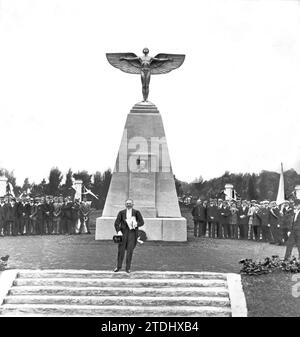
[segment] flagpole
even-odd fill
[[[278,190],[276,201],[277,204],[279,204],[283,203],[285,199],[284,186],[284,181],[283,168],[283,164],[281,161],[281,169],[279,181]]]

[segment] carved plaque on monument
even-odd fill
[[[154,154],[146,154],[137,152],[132,155],[131,158],[136,164],[136,169],[130,171],[129,176],[129,197],[135,201],[135,207],[140,210],[144,218],[153,218],[157,216],[156,203],[156,172],[151,172],[151,162],[155,162],[151,158]]]

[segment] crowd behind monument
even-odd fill
[[[267,200],[259,202],[256,200],[226,200],[218,199],[202,200],[198,199],[192,211],[194,223],[194,237],[207,236],[211,238],[225,239],[252,240],[267,242],[279,245],[284,245],[288,238],[288,232],[292,225],[294,214],[294,207],[295,201],[291,199],[278,204],[274,201]]]
[[[0,197],[0,236],[35,235],[54,235],[63,234],[68,235],[86,233],[91,235],[89,223],[91,208],[91,203],[86,200],[88,199],[84,196],[82,201],[70,197],[44,196],[33,198],[29,196],[25,196],[17,198],[10,196]]]

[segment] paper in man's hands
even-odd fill
[[[133,229],[137,228],[137,222],[135,217],[134,216],[132,217],[131,218],[126,220],[127,224],[129,228],[129,229]]]

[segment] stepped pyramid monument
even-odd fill
[[[154,57],[148,55],[149,50],[145,47],[142,58],[132,53],[111,53],[106,55],[110,64],[125,72],[133,74],[140,74],[142,81],[143,101],[134,105],[128,114],[118,154],[102,216],[96,219],[96,240],[111,240],[115,232],[114,223],[119,211],[124,209],[125,200],[129,198],[134,200],[134,208],[140,210],[144,218],[145,223],[142,228],[146,233],[148,240],[177,241],[187,241],[187,228],[186,219],[181,216],[169,154],[161,115],[155,105],[148,100],[150,78],[152,74],[164,74],[179,67],[184,61],[185,56],[178,54],[159,54]]]

